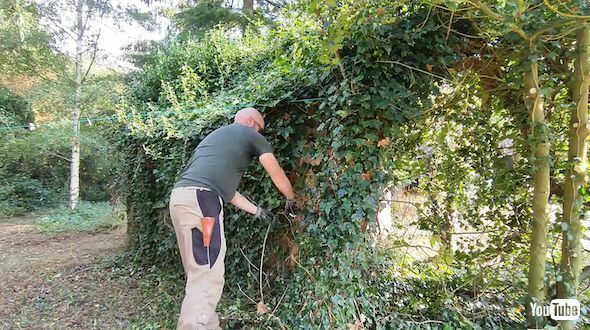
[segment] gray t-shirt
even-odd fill
[[[247,126],[235,123],[217,129],[204,138],[198,145],[181,174],[174,187],[201,186],[208,188],[217,193],[226,204],[233,198],[243,174],[253,159],[263,154],[272,152],[270,145],[264,137],[253,129]]]

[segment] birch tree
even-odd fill
[[[71,148],[69,191],[69,208],[73,210],[77,208],[79,202],[80,188],[79,172],[80,164],[80,131],[81,101],[81,91],[85,80],[94,64],[98,50],[98,41],[101,35],[101,25],[104,17],[113,11],[108,1],[104,0],[58,0],[40,5],[41,11],[57,38],[61,43],[60,51],[72,59],[74,63],[74,70],[71,74],[74,90],[73,105],[71,109],[72,132],[71,137]],[[63,13],[74,13],[74,16],[68,15]]]

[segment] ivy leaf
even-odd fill
[[[341,295],[336,294],[330,298],[331,302],[335,304],[340,306],[344,305],[344,301]]]
[[[561,228],[563,232],[567,231],[569,227],[569,224],[565,222],[562,222],[561,224]]]
[[[458,9],[459,3],[458,1],[454,0],[444,0],[444,3],[447,7],[448,8],[453,11]]]
[[[348,112],[345,110],[338,110],[337,112],[336,110],[336,115],[337,113],[340,117],[344,118],[348,116]]]
[[[437,243],[441,241],[441,239],[440,235],[432,235],[431,240],[430,238],[430,243],[431,247],[434,247],[436,244]]]

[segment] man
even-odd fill
[[[287,199],[285,206],[287,212],[292,213],[295,206],[295,195],[292,186],[272,152],[270,145],[260,133],[265,127],[264,119],[255,108],[245,108],[237,112],[233,124],[221,127],[211,133],[199,143],[174,187],[170,197],[169,208],[177,239],[184,269],[187,277],[186,290],[177,327],[179,329],[219,329],[219,322],[215,309],[221,297],[224,283],[224,258],[226,250],[223,219],[223,204],[229,202],[236,207],[265,220],[269,219],[268,213],[245,198],[236,190],[244,172],[252,160],[257,157],[277,188]],[[203,238],[207,236],[207,229],[202,226],[209,222],[214,224],[208,247]]]

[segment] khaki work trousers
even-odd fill
[[[215,310],[222,294],[224,283],[224,259],[226,251],[226,243],[224,235],[222,200],[216,195],[208,200],[201,197],[207,193],[212,194],[207,188],[193,187],[179,187],[172,190],[169,205],[170,213],[177,239],[183,266],[186,276],[185,296],[182,303],[177,329],[188,330],[199,330],[220,329],[218,317]],[[209,254],[202,241],[202,217],[212,215],[204,214],[204,209],[211,210],[211,204],[215,202],[215,198],[219,200],[218,213],[215,223]],[[204,208],[206,202],[209,206]]]

